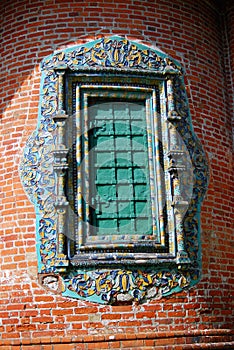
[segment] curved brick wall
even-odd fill
[[[210,0],[166,0],[156,1],[110,0],[104,1],[18,0],[2,1],[0,5],[1,41],[0,81],[1,121],[0,144],[1,157],[0,180],[1,193],[0,270],[0,349],[19,349],[19,345],[23,343],[22,349],[134,349],[166,349],[187,349],[200,347],[216,349],[234,348],[230,333],[233,323],[232,315],[233,269],[233,251],[231,245],[233,238],[233,184],[231,120],[233,114],[234,74],[234,3],[230,0],[220,4]],[[36,127],[40,77],[39,64],[42,59],[57,49],[109,34],[116,34],[156,46],[183,64],[186,71],[186,84],[195,131],[200,139],[207,154],[210,166],[210,185],[202,210],[202,242],[203,276],[201,281],[194,289],[166,298],[141,305],[127,306],[102,306],[63,298],[47,292],[37,283],[37,265],[35,247],[35,219],[34,208],[27,198],[20,181],[18,167],[26,141]]]

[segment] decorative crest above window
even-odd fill
[[[23,184],[36,209],[38,266],[40,282],[47,288],[63,295],[102,303],[139,302],[149,298],[164,296],[191,286],[198,282],[200,275],[200,206],[207,187],[208,170],[203,150],[192,129],[181,65],[160,51],[120,37],[109,37],[96,40],[81,46],[69,48],[52,55],[42,61],[41,95],[38,127],[27,143],[20,169]]]

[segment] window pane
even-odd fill
[[[89,125],[94,126],[89,133],[89,150],[90,198],[89,203],[92,203],[90,210],[90,218],[91,228],[89,235],[98,237],[98,240],[108,236],[110,241],[120,240],[123,238],[119,235],[124,235],[126,240],[132,241],[134,237],[145,234],[152,235],[152,219],[149,180],[148,152],[146,118],[145,111],[145,102],[138,100],[121,100],[109,98],[89,98],[88,102],[89,108]]]

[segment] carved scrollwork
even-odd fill
[[[88,45],[80,47],[67,53],[65,52],[59,52],[48,58],[43,61],[42,68],[47,70],[56,68],[63,69],[68,68],[72,70],[85,69],[96,69],[110,69],[141,70],[158,72],[160,74],[181,74],[181,67],[176,62],[160,52],[151,49],[131,42],[125,38],[116,37],[112,38],[104,38],[93,43],[91,47]]]
[[[163,270],[157,272],[136,270],[134,271],[115,269],[113,270],[108,270],[88,272],[69,276],[68,281],[68,288],[72,293],[76,293],[82,298],[89,300],[94,295],[104,303],[129,302],[140,302],[146,299],[156,298],[158,299],[177,289],[183,289],[189,286],[190,280],[190,275],[188,272]]]

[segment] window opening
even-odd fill
[[[116,99],[97,99],[91,98],[89,102],[89,123],[92,128],[89,134],[89,154],[91,152],[89,165],[90,171],[90,200],[91,218],[90,222],[92,229],[91,235],[97,236],[97,240],[113,242],[113,235],[117,235],[115,241],[121,243],[121,236],[127,234],[129,240],[141,239],[141,235],[152,235],[152,216],[149,183],[148,146],[146,127],[145,108],[144,101],[139,101],[129,102],[128,100]]]
[[[106,77],[98,75],[76,76],[70,74],[65,78],[68,82],[67,108],[74,119],[67,124],[67,142],[70,142],[69,149],[73,148],[73,171],[69,170],[70,178],[67,183],[73,183],[73,190],[70,196],[77,213],[78,219],[72,213],[69,222],[73,222],[75,247],[70,253],[73,258],[73,263],[79,264],[82,259],[93,257],[99,252],[100,256],[99,260],[110,259],[110,255],[106,250],[114,252],[112,259],[126,259],[133,262],[144,257],[146,252],[153,253],[176,254],[168,249],[169,236],[175,232],[168,233],[166,226],[167,221],[166,214],[165,179],[161,166],[164,162],[162,138],[160,110],[159,83],[157,79],[147,78],[147,83],[142,86],[136,83],[134,75],[128,78],[128,85],[122,82],[116,85],[117,77],[110,74]],[[74,247],[73,243],[69,241],[69,247]],[[71,129],[73,134],[71,138]],[[152,255],[151,259],[156,257]]]
[[[22,182],[36,209],[36,233],[39,281],[48,289],[66,296],[102,303],[141,301],[170,294],[196,284],[199,280],[201,267],[200,234],[200,207],[208,184],[208,168],[205,155],[192,127],[183,76],[183,69],[177,62],[159,50],[115,36],[96,40],[76,47],[70,47],[55,53],[44,59],[41,66],[42,72],[38,128],[28,140],[20,167]]]

